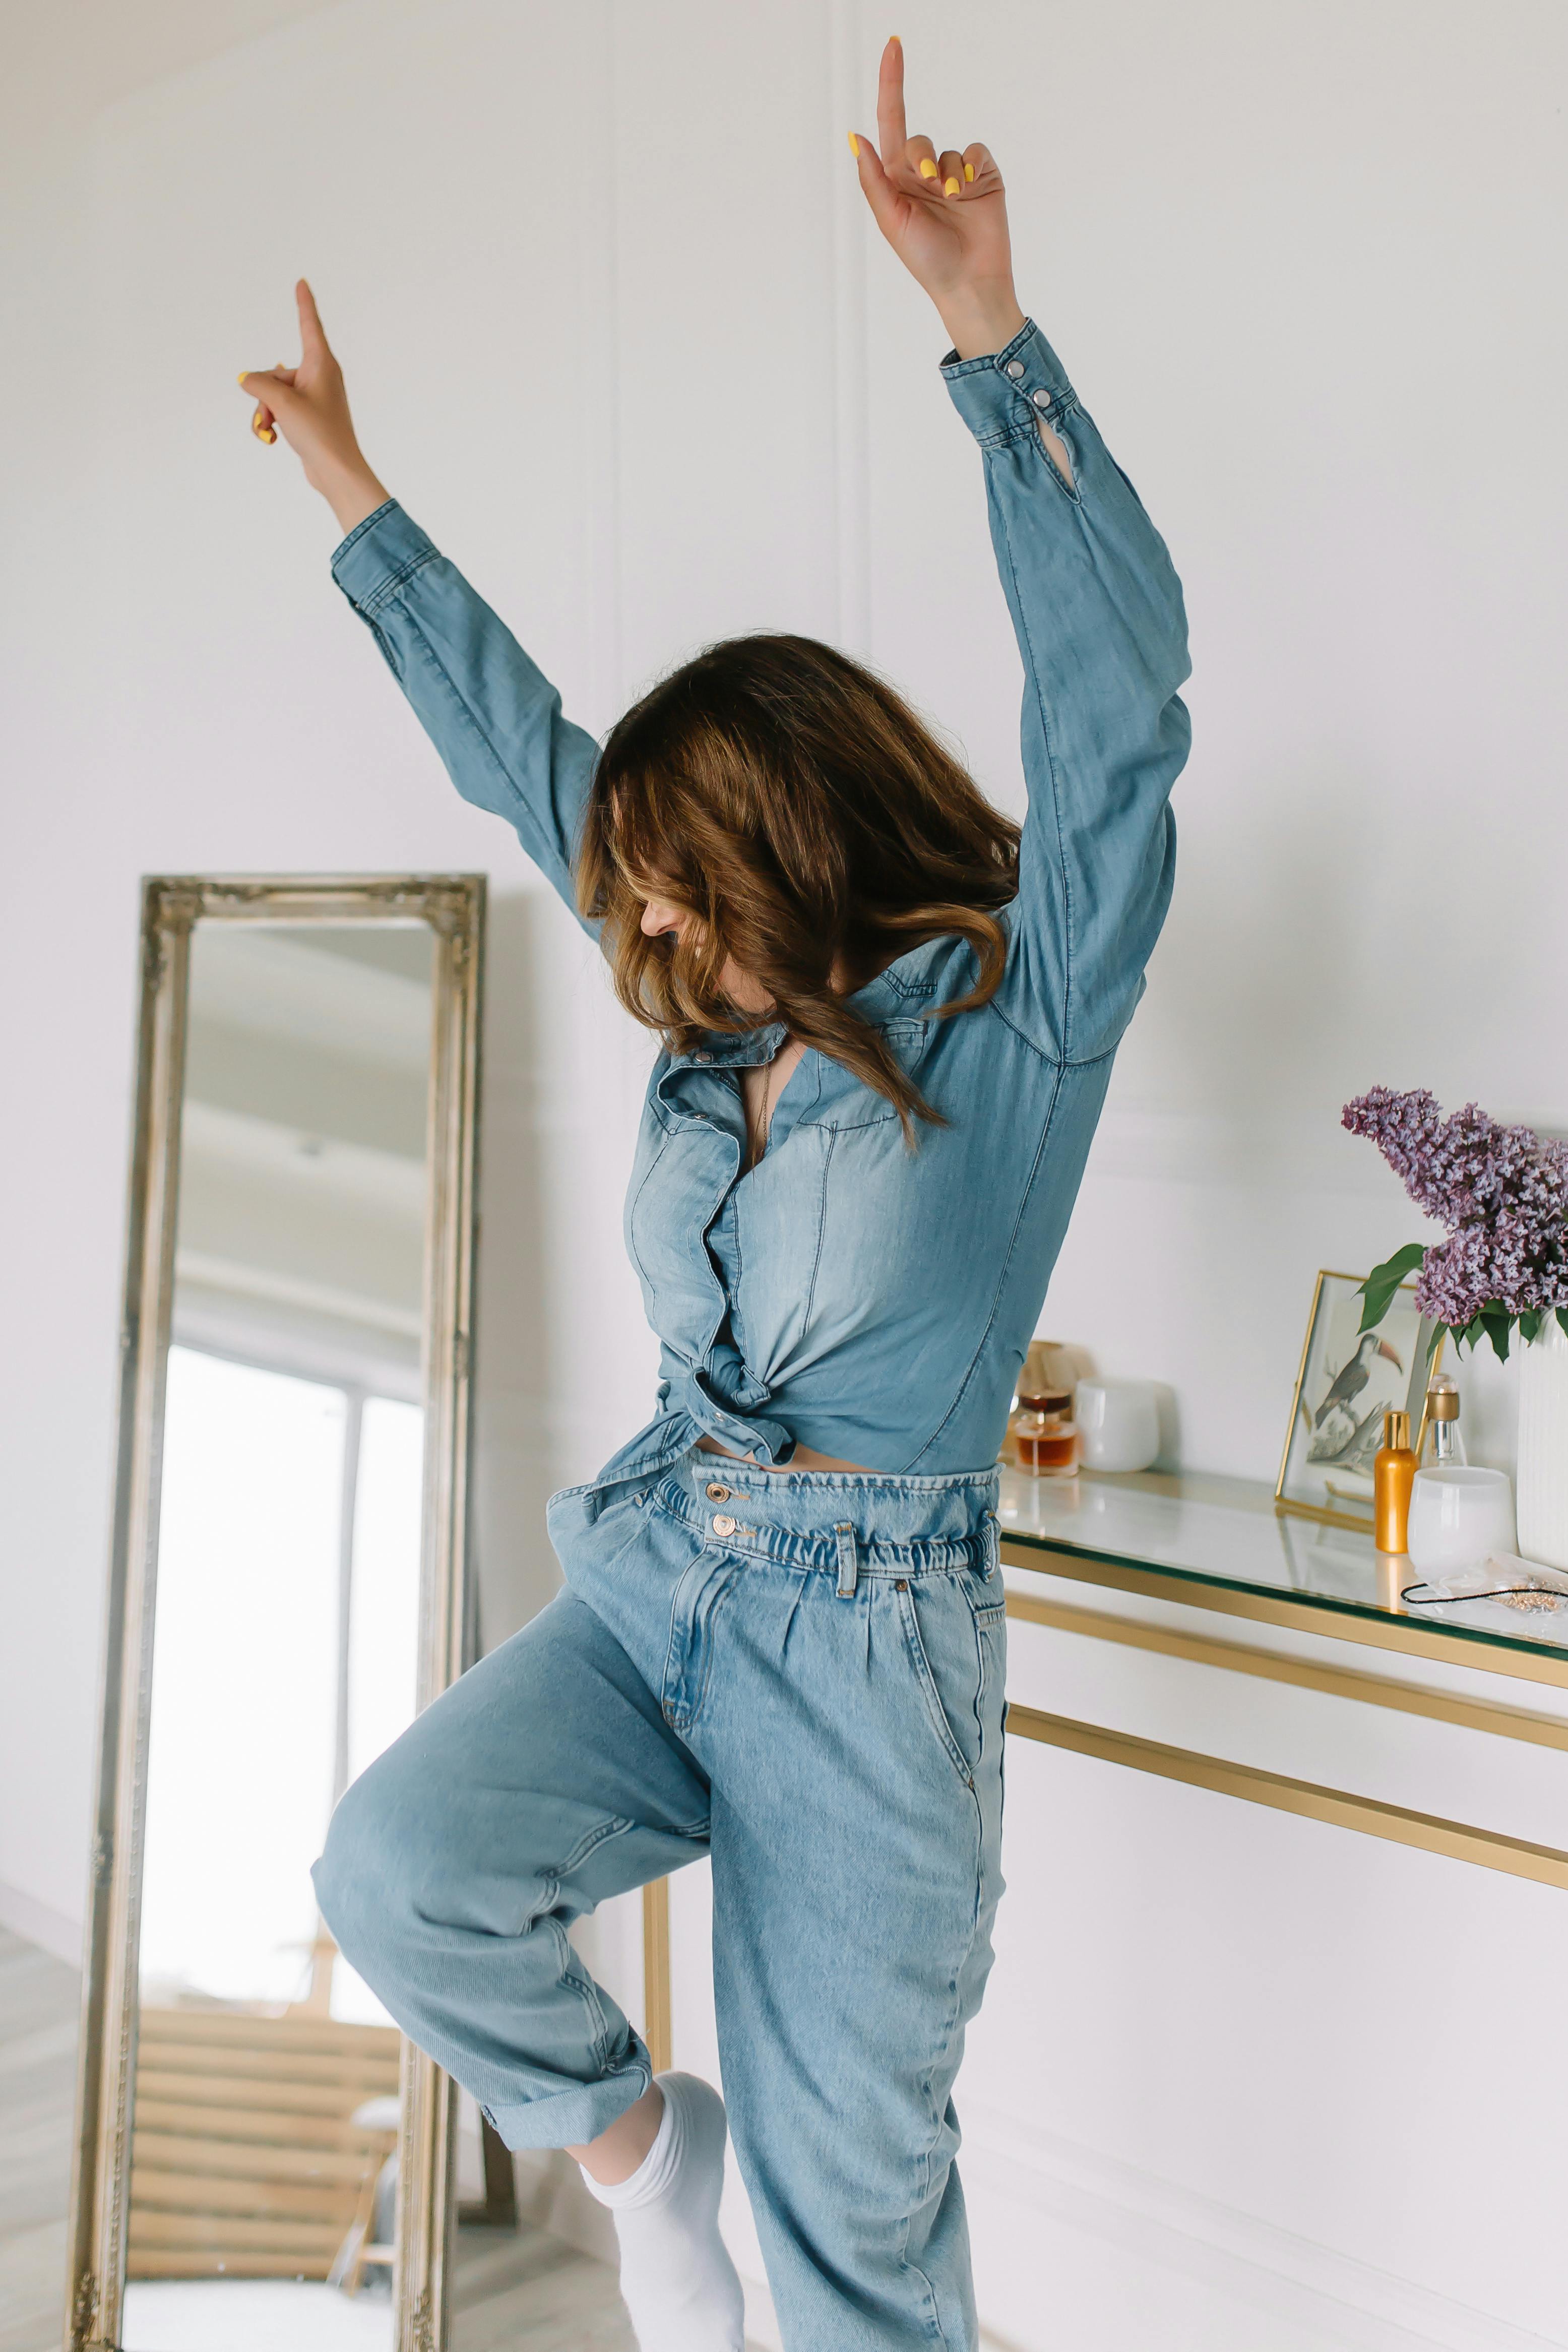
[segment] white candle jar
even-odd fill
[[[1083,1465],[1092,1470],[1125,1473],[1147,1469],[1159,1453],[1159,1429],[1156,1393],[1153,1384],[1145,1381],[1105,1379],[1079,1381],[1075,1401]]]
[[[1513,1501],[1508,1475],[1495,1469],[1448,1465],[1417,1471],[1413,1483],[1408,1518],[1407,1549],[1411,1568],[1427,1583],[1440,1587],[1457,1577],[1473,1575],[1491,1552],[1511,1553],[1515,1547]]]

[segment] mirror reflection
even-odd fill
[[[166,1393],[140,1944],[140,2002],[123,2342],[127,2352],[390,2344],[401,2037],[382,2006],[336,1951],[319,1919],[309,1874],[337,1796],[413,1718],[417,1691],[423,1422],[421,1368],[432,1012],[432,933],[423,922],[293,926],[199,921],[193,935],[172,1332]]]

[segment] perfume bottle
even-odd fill
[[[1037,1341],[1030,1345],[1019,1377],[1016,1409],[1008,1425],[1010,1449],[1020,1469],[1034,1476],[1075,1477],[1079,1467],[1079,1433],[1073,1415],[1073,1399],[1071,1388],[1064,1384],[1058,1368],[1061,1353],[1052,1343]]]
[[[1416,1456],[1410,1446],[1409,1413],[1391,1409],[1384,1414],[1384,1442],[1374,1463],[1375,1542],[1378,1552],[1399,1555],[1406,1553],[1412,1486],[1416,1468]]]
[[[1418,1465],[1422,1470],[1467,1466],[1467,1456],[1459,1427],[1459,1395],[1457,1382],[1450,1374],[1436,1373],[1428,1383]]]

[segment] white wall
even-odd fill
[[[601,730],[649,673],[710,635],[770,624],[830,635],[877,661],[962,740],[987,787],[1017,806],[1017,665],[987,544],[977,459],[936,378],[941,331],[860,222],[843,131],[868,127],[881,18],[854,0],[350,0],[32,11],[26,68],[9,81],[0,440],[9,1068],[5,1564],[0,1592],[0,1876],[15,1922],[67,1943],[79,1916],[104,1551],[140,871],[486,866],[495,890],[486,1102],[480,1521],[489,1632],[519,1622],[549,1584],[538,1509],[643,1417],[653,1355],[619,1247],[619,1195],[646,1050],[505,831],[458,803],[325,569],[334,530],[286,455],[251,442],[234,371],[291,353],[290,282],[308,269],[343,357],[371,458]],[[918,1],[902,16],[917,122],[996,147],[1011,184],[1019,284],[1169,539],[1188,589],[1196,659],[1178,887],[1046,1313],[1051,1330],[1176,1388],[1187,1463],[1271,1477],[1315,1268],[1368,1265],[1419,1228],[1393,1178],[1336,1124],[1342,1101],[1378,1079],[1564,1127],[1562,740],[1564,15],[1554,0],[1501,0],[1479,21],[1452,0],[1108,0],[1090,10],[1045,0]],[[1009,1925],[968,2088],[991,2317],[1018,2344],[1513,2347],[1563,2339],[1548,2247],[1564,1914],[1552,1895],[1033,1750],[1012,1765]],[[1262,1693],[1247,1725],[1264,1762],[1372,1785],[1562,1843],[1484,1741]],[[1018,1654],[1061,1706],[1078,1676],[1111,1676],[1079,1709],[1215,1746],[1204,1670],[1103,1665],[1064,1638]],[[1503,1459],[1511,1398],[1500,1378],[1474,1401]],[[701,1974],[695,1913],[678,1938],[687,1984]],[[1291,2232],[1316,2250],[1291,2303]],[[1531,1766],[1537,1810],[1558,1804],[1548,1764]]]

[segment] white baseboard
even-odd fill
[[[1144,2263],[1172,2271],[1201,2289],[1274,2321],[1297,2340],[1318,2341],[1338,2352],[1563,2352],[1568,2336],[1543,2337],[986,2105],[969,2101],[965,2106],[962,2169],[972,2214],[981,2200],[997,2200],[1028,2217],[1091,2237]],[[1008,2339],[982,2333],[982,2343],[1000,2352],[1021,2352]]]
[[[77,1968],[82,1965],[83,1926],[20,1889],[0,1880],[0,1927]]]

